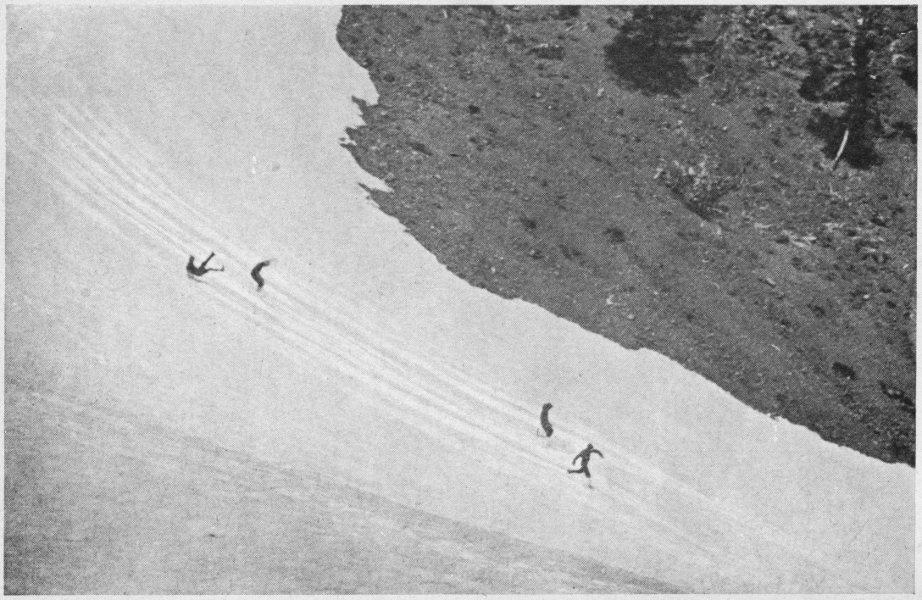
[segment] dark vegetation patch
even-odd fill
[[[574,247],[565,244],[561,244],[558,246],[563,256],[568,260],[575,260],[581,257],[583,254],[580,250]]]
[[[611,244],[616,246],[621,244],[626,241],[626,237],[622,230],[615,226],[612,226],[605,229],[604,232],[605,236],[607,237]]]
[[[613,39],[604,49],[608,65],[626,87],[650,94],[664,94],[676,96],[693,88],[695,84],[686,65],[681,58],[688,49],[681,40],[687,37],[704,14],[702,7],[642,6],[633,10],[632,18],[623,25]]]

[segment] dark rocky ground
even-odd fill
[[[585,7],[569,19],[552,7],[346,7],[338,32],[342,47],[368,70],[381,95],[378,105],[364,107],[366,126],[351,132],[354,155],[364,169],[386,180],[394,193],[373,192],[373,198],[457,276],[506,298],[520,297],[628,347],[654,349],[699,372],[756,409],[808,427],[826,439],[883,460],[914,463],[916,180],[916,90],[898,81],[888,82],[891,121],[878,141],[879,164],[861,170],[843,162],[834,170],[816,106],[798,95],[799,75],[780,65],[736,81],[700,73],[691,58],[675,63],[666,81],[684,84],[656,90],[642,81],[662,66],[612,56],[610,44],[630,7]]]

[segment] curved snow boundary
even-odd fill
[[[316,473],[414,508],[700,591],[739,592],[892,592],[912,589],[913,472],[905,465],[887,465],[825,442],[806,430],[756,413],[701,377],[650,351],[629,351],[523,302],[502,300],[455,278],[368,200],[359,185],[378,186],[338,144],[345,128],[361,124],[352,96],[377,99],[366,75],[335,45],[336,10],[298,8],[27,9],[12,11],[8,121],[7,296],[8,362],[35,353],[44,370],[64,372],[58,384],[79,398],[108,394],[124,409],[283,467]],[[564,471],[574,454],[590,441],[606,454],[592,460],[594,491]],[[212,250],[227,270],[192,282],[181,271],[189,253],[202,257]],[[554,402],[555,438],[545,441],[534,435],[541,404]],[[265,271],[268,286],[258,295],[247,275],[252,265],[270,255],[280,259]]]

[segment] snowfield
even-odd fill
[[[347,128],[362,124],[353,96],[374,103],[377,95],[365,73],[336,46],[337,8],[277,7],[100,8],[15,6],[8,10],[6,266],[6,593],[46,593],[797,592],[911,592],[913,588],[914,472],[827,443],[805,429],[752,411],[707,380],[650,351],[630,351],[524,302],[501,300],[454,277],[369,200],[363,187],[384,187],[357,167],[345,148]],[[565,468],[589,441],[606,455],[592,458],[593,490]],[[202,258],[227,269],[194,281],[182,272],[189,254]],[[552,402],[553,439],[536,436],[543,403]],[[248,270],[267,257],[266,287],[258,294]]]

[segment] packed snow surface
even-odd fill
[[[825,442],[806,429],[757,413],[700,376],[651,351],[630,351],[524,302],[499,299],[454,277],[370,200],[364,187],[385,187],[358,167],[344,147],[347,128],[362,124],[354,98],[377,101],[370,79],[335,43],[339,9],[298,7],[187,7],[105,8],[18,6],[8,12],[7,395],[34,388],[30,410],[56,414],[57,396],[163,428],[165,440],[194,439],[309,480],[315,476],[387,503],[543,549],[550,555],[581,557],[691,592],[910,592],[913,580],[913,472]],[[64,591],[84,564],[67,560],[68,553],[115,552],[120,559],[94,565],[94,575],[129,563],[138,582],[169,578],[185,566],[165,559],[191,540],[178,537],[130,544],[120,539],[165,513],[151,501],[111,528],[106,539],[79,538],[28,557],[58,580],[40,583]],[[7,494],[7,552],[25,552],[35,528],[58,526],[52,517],[18,502],[15,488]],[[308,496],[300,508],[343,523],[382,518],[373,511],[312,506]],[[97,467],[75,481],[58,481],[50,494],[133,476]],[[605,455],[591,459],[592,484],[565,471],[574,455],[590,442]],[[199,261],[213,251],[224,270],[194,281],[183,272],[190,253]],[[101,455],[143,435],[117,435],[113,426],[91,430]],[[14,473],[26,450],[11,444],[10,423],[30,402],[8,403],[7,470]],[[108,518],[138,499],[111,494],[87,520]],[[538,437],[538,416],[544,402],[552,402],[553,439]],[[266,287],[258,294],[248,271],[267,257]],[[177,462],[206,485],[210,478],[192,458]],[[242,579],[230,591],[247,592],[263,588]],[[374,578],[375,561],[362,566]]]

